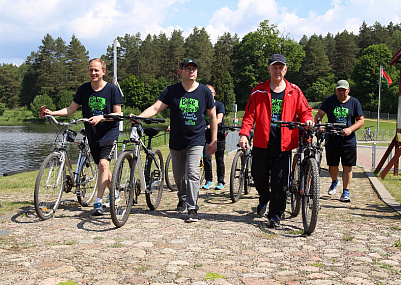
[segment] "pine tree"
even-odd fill
[[[72,91],[75,93],[79,86],[88,80],[88,69],[89,53],[86,49],[76,37],[73,34],[71,40],[67,48],[67,56],[68,60],[67,63],[69,72],[68,83],[68,87],[67,89]]]

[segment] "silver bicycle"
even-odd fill
[[[79,203],[83,206],[88,206],[94,198],[97,187],[98,167],[94,162],[90,152],[90,149],[87,141],[85,129],[81,130],[82,139],[76,142],[77,132],[69,128],[75,125],[79,122],[87,122],[89,119],[84,119],[74,120],[70,123],[59,122],[51,115],[44,116],[59,130],[54,146],[54,152],[48,155],[43,162],[41,166],[35,183],[34,198],[35,211],[40,218],[44,220],[48,219],[54,216],[55,212],[60,205],[63,192],[68,193],[72,191],[72,188],[75,188],[73,193],[76,194]],[[67,142],[77,145],[79,149],[79,154],[75,170],[74,172],[70,157],[68,153]],[[62,131],[56,125],[64,126],[60,142],[59,138]]]

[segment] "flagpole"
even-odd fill
[[[379,88],[379,93],[378,104],[377,121],[377,127],[376,136],[376,140],[378,140],[379,136],[379,125],[380,111],[380,107],[381,91],[381,86],[383,70],[383,66],[381,64],[380,67],[380,71]]]

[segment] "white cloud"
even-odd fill
[[[280,32],[298,41],[304,35],[310,36],[314,34],[325,35],[329,32],[335,34],[345,29],[356,34],[364,20],[369,25],[373,25],[377,21],[386,26],[391,21],[396,24],[401,22],[401,6],[398,0],[333,0],[329,3],[317,7],[316,1],[300,0],[298,4],[295,0],[286,1],[270,0],[237,0],[235,6],[227,0],[223,0],[220,8],[215,0],[203,0],[201,4],[196,0],[100,0],[93,2],[86,0],[0,0],[0,58],[26,58],[31,51],[35,51],[46,33],[50,33],[54,38],[61,37],[67,42],[74,33],[89,51],[97,56],[104,53],[115,37],[140,32],[143,39],[147,34],[158,34],[163,31],[168,37],[174,29],[183,30],[183,36],[187,37],[196,26],[206,28],[213,42],[226,31],[241,37],[250,32],[255,31],[262,21],[269,20],[270,24],[277,24]],[[17,55],[15,46],[8,51],[4,48],[18,44],[19,50],[24,44],[25,54]],[[219,8],[213,10],[208,10],[211,6]],[[210,19],[205,18],[205,15],[211,15]]]

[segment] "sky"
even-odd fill
[[[143,40],[148,34],[157,35],[163,32],[169,37],[174,29],[183,31],[183,36],[187,37],[195,27],[205,27],[213,44],[226,31],[241,38],[248,33],[256,30],[262,21],[269,19],[269,23],[277,25],[280,32],[297,41],[303,36],[335,34],[346,30],[358,35],[359,29],[364,20],[371,27],[376,21],[386,26],[391,22],[395,24],[401,22],[401,7],[400,0],[262,0],[101,0],[94,1],[80,0],[0,0],[0,63],[22,64],[31,53],[37,51],[47,33],[55,39],[60,37],[68,44],[74,34],[89,52],[90,58],[99,57],[107,52],[107,47],[112,45],[114,39],[118,36],[141,34]]]

